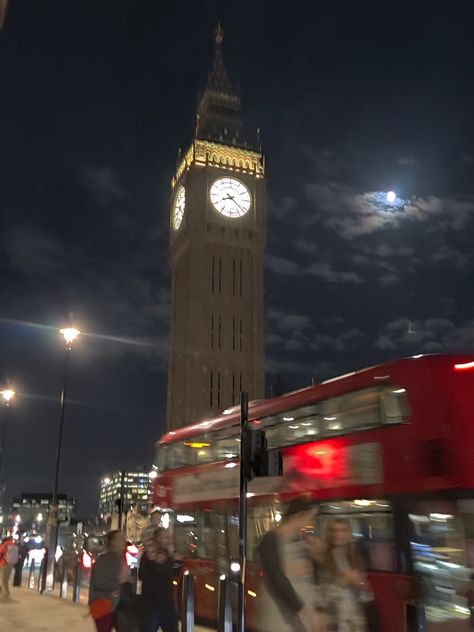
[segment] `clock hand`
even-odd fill
[[[232,198],[235,204],[245,213],[245,211],[241,205],[233,198]]]

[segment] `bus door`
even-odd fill
[[[410,544],[413,568],[419,582],[419,604],[421,608],[419,614],[425,632],[467,632],[472,629],[472,612],[473,600],[472,581],[474,565],[474,500],[463,500],[441,501],[433,499],[410,504],[408,516],[411,531],[410,536]]]

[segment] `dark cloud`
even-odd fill
[[[8,228],[0,238],[0,244],[7,266],[13,271],[19,272],[23,275],[36,277],[60,273],[65,269],[65,250],[59,239],[45,232],[40,228],[24,223]]]
[[[82,169],[81,178],[84,184],[90,191],[95,196],[96,200],[100,206],[108,206],[116,201],[123,200],[127,195],[125,190],[121,185],[118,174],[113,166],[107,165],[102,167],[86,166]]]
[[[407,155],[405,156],[401,156],[398,160],[398,165],[402,166],[411,167],[417,167],[419,164],[418,160],[413,156],[411,155]]]

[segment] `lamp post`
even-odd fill
[[[5,511],[7,508],[3,506],[5,491],[5,487],[3,474],[4,462],[4,458],[6,446],[7,432],[10,403],[14,400],[15,392],[12,388],[6,388],[0,391],[0,395],[4,405],[3,424],[0,446],[0,511]],[[0,526],[0,531],[2,530]]]
[[[80,333],[78,329],[70,327],[59,330],[65,341],[65,358],[63,384],[60,395],[60,414],[57,445],[55,474],[53,492],[51,505],[49,511],[46,540],[47,544],[47,555],[46,574],[45,591],[52,592],[54,585],[55,558],[58,540],[58,509],[59,481],[64,423],[67,385],[68,381],[69,362],[72,346]]]

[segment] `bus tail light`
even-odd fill
[[[470,361],[472,362],[460,363],[454,365],[454,370],[459,371],[461,371],[474,370],[474,361]]]

